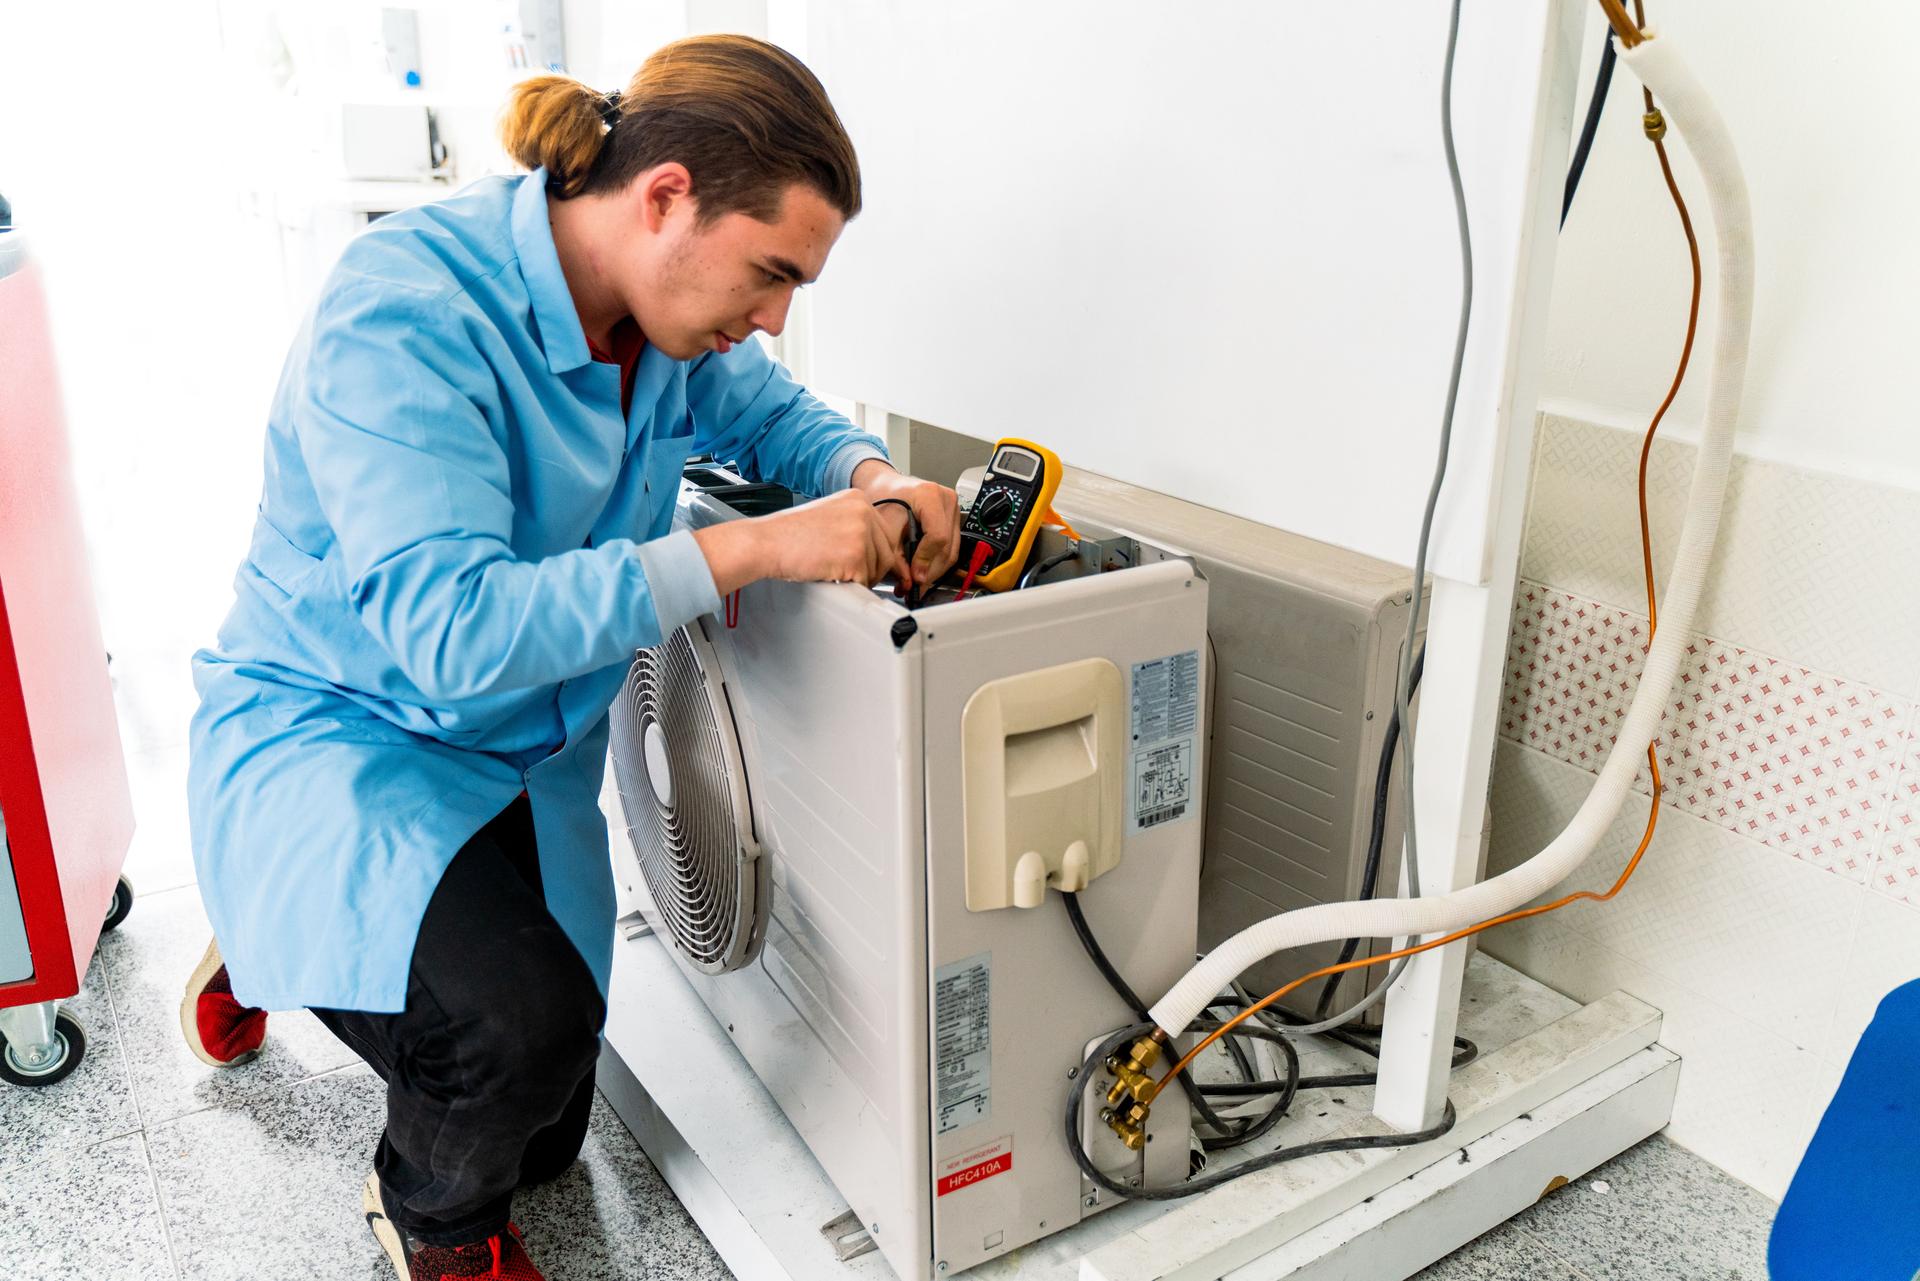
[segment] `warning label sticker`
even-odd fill
[[[936,1080],[936,1133],[942,1134],[989,1118],[991,1110],[990,954],[980,954],[935,970],[934,993]]]
[[[939,1162],[936,1168],[936,1197],[973,1185],[1011,1169],[1013,1163],[1012,1136],[1008,1135],[971,1149],[960,1155]]]
[[[1189,651],[1131,666],[1130,832],[1190,817],[1194,806],[1194,780],[1200,685],[1199,651]]]

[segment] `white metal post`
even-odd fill
[[[1475,584],[1435,577],[1432,588],[1420,709],[1413,741],[1418,866],[1423,895],[1443,893],[1470,884],[1477,875],[1512,599],[1521,551],[1543,353],[1584,9],[1565,0],[1558,0],[1547,24],[1545,90],[1533,140],[1533,204],[1520,257],[1522,286],[1514,291],[1508,348],[1502,355],[1503,379],[1491,422],[1458,421],[1456,432],[1495,431],[1500,442],[1483,581]],[[1465,958],[1465,941],[1416,956],[1387,998],[1375,1113],[1402,1132],[1424,1129],[1438,1123],[1444,1111]]]
[[[1432,587],[1427,649],[1414,751],[1420,882],[1423,895],[1443,893],[1473,883],[1477,871],[1515,566],[1511,557],[1504,584],[1498,589],[1436,579]],[[1388,995],[1375,1113],[1398,1130],[1416,1131],[1437,1123],[1443,1114],[1465,957],[1465,941],[1416,956]],[[1531,422],[1516,429],[1522,450],[1530,448]],[[1524,505],[1524,469],[1516,487]],[[1514,513],[1511,524],[1523,524],[1524,510]]]

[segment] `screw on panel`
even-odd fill
[[[870,1235],[878,1235],[879,1229],[877,1222],[869,1225],[869,1229]]]
[[[1139,1187],[1141,1183],[1140,1177],[1136,1175],[1128,1178],[1127,1183],[1129,1187]]]
[[[1085,1201],[1085,1205],[1090,1208],[1098,1206],[1098,1195],[1089,1195]]]
[[[937,1264],[937,1271],[944,1273],[948,1268],[948,1264],[944,1261],[939,1261]]]
[[[1067,1074],[1067,1079],[1072,1080],[1077,1079],[1080,1070],[1077,1065],[1068,1069]]]

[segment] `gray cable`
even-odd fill
[[[1413,578],[1407,633],[1400,657],[1395,693],[1396,711],[1405,730],[1400,739],[1404,804],[1403,876],[1409,898],[1421,896],[1415,828],[1412,721],[1409,706],[1409,692],[1429,546],[1438,500],[1447,470],[1458,389],[1461,380],[1473,299],[1473,265],[1468,217],[1453,135],[1451,95],[1461,5],[1460,0],[1452,0],[1441,97],[1441,121],[1444,149],[1453,198],[1462,267],[1462,291],[1453,356],[1439,440],[1438,455],[1422,519]],[[1413,958],[1409,956],[1393,962],[1383,982],[1346,1011],[1316,1023],[1285,1028],[1289,1033],[1312,1034],[1344,1026],[1379,1003]]]
[[[1443,80],[1441,114],[1444,148],[1455,209],[1462,268],[1461,304],[1440,436],[1437,460],[1422,520],[1413,577],[1407,634],[1401,653],[1395,695],[1397,713],[1406,732],[1401,736],[1402,776],[1405,800],[1405,874],[1410,897],[1420,896],[1414,802],[1414,763],[1412,719],[1408,703],[1411,673],[1430,539],[1438,501],[1448,465],[1455,410],[1470,322],[1473,291],[1473,266],[1468,216],[1453,137],[1451,91],[1461,3],[1453,0]]]
[[[1385,978],[1379,985],[1348,1009],[1339,1014],[1314,1023],[1297,1025],[1274,1023],[1276,1029],[1290,1036],[1305,1036],[1318,1034],[1341,1027],[1355,1020],[1381,1002],[1393,984],[1413,958],[1408,956],[1392,962]],[[1388,950],[1397,950],[1411,940],[1404,941],[1396,939],[1394,947]]]

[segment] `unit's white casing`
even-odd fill
[[[1091,1041],[1135,1020],[1082,953],[1055,892],[1034,909],[967,910],[960,723],[969,697],[995,679],[1090,658],[1110,660],[1129,681],[1134,665],[1188,653],[1206,663],[1206,584],[1187,564],[1171,562],[915,611],[858,586],[757,583],[742,594],[737,628],[710,616],[699,623],[719,658],[749,780],[755,834],[770,865],[771,913],[760,959],[733,974],[708,975],[680,966],[902,1278],[948,1276],[1096,1213],[1108,1202],[1084,1184],[1062,1134],[1067,1088]],[[1082,892],[1083,909],[1117,967],[1140,993],[1161,992],[1191,965],[1195,945],[1203,795],[1196,752],[1193,802],[1184,818],[1125,833],[1119,863]],[[936,1116],[935,975],[986,958],[990,1046],[985,1113],[941,1131]],[[1093,1152],[1103,1168],[1164,1186],[1187,1175],[1189,1118],[1183,1097],[1172,1091],[1155,1105],[1143,1158],[1100,1133]],[[615,869],[631,902],[645,895],[627,833],[615,824]],[[734,514],[688,489],[681,496],[680,520],[696,527]],[[672,1028],[652,1042],[610,1046],[633,1065],[670,1052]],[[941,1180],[963,1170],[992,1171],[943,1193]]]

